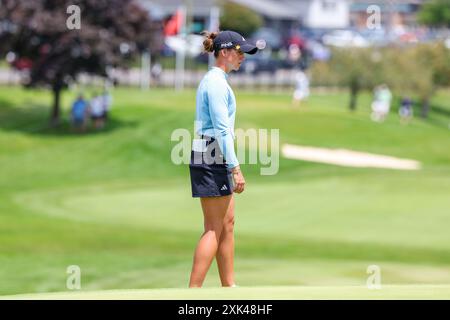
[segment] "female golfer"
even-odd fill
[[[234,94],[227,81],[228,73],[234,70],[238,70],[244,58],[244,53],[253,54],[257,52],[257,47],[249,43],[238,33],[231,31],[222,31],[217,33],[203,32],[206,38],[203,43],[205,51],[213,53],[216,59],[215,66],[208,71],[199,84],[196,99],[196,121],[195,130],[201,139],[194,139],[191,156],[190,169],[192,192],[193,197],[199,197],[204,217],[204,231],[195,250],[189,287],[201,287],[214,258],[216,258],[222,286],[235,286],[234,271],[234,201],[233,192],[240,193],[244,191],[245,181],[234,150],[234,127],[236,108],[236,102]]]

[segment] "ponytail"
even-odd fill
[[[215,52],[214,43],[214,39],[217,37],[218,33],[219,32],[214,32],[204,31],[201,33],[204,37],[205,35],[205,40],[203,42],[204,51],[209,53],[214,51],[214,54],[217,58],[219,52]]]

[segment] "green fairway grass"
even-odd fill
[[[256,92],[236,91],[238,106],[236,128],[279,129],[281,143],[349,149],[418,160],[423,164],[420,171],[349,168],[284,159],[280,159],[280,170],[276,176],[260,176],[260,165],[242,165],[247,184],[245,193],[236,196],[236,279],[240,289],[221,289],[217,269],[214,264],[206,279],[205,288],[198,291],[186,290],[195,246],[202,231],[202,216],[198,199],[192,199],[187,165],[175,166],[170,159],[170,152],[175,143],[170,140],[173,129],[186,128],[192,132],[195,106],[195,91],[189,90],[177,94],[167,88],[144,92],[129,88],[118,88],[113,91],[114,102],[110,121],[105,131],[79,135],[71,133],[67,120],[68,108],[76,92],[63,93],[64,119],[61,129],[47,128],[51,95],[47,91],[27,90],[17,87],[0,87],[0,287],[0,295],[58,292],[53,295],[25,295],[24,298],[107,298],[168,299],[239,298],[308,299],[449,298],[450,266],[450,92],[442,91],[436,94],[429,120],[415,118],[409,126],[402,126],[394,109],[384,124],[370,122],[370,95],[362,94],[357,112],[349,113],[347,92],[315,94],[299,109],[292,109],[290,92]],[[81,267],[82,292],[66,292],[67,268],[70,264]],[[383,289],[369,291],[366,287],[368,265],[379,265]]]

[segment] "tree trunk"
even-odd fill
[[[423,98],[422,101],[421,117],[423,118],[427,118],[430,109],[429,98]]]
[[[356,109],[357,101],[357,97],[359,89],[357,85],[353,84],[351,84],[350,91],[351,91],[350,102],[349,107],[351,111],[355,111]]]
[[[53,99],[54,97],[52,110],[50,123],[51,127],[55,127],[59,125],[60,123],[60,96],[62,87],[59,83],[55,83],[57,84],[54,84],[52,89],[53,93]]]

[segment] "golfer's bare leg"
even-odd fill
[[[195,251],[193,265],[190,280],[189,287],[201,287],[214,257],[216,255],[223,226],[223,221],[229,207],[232,195],[227,196],[200,198],[204,216],[204,232],[201,237]]]
[[[216,257],[219,272],[222,286],[231,286],[235,285],[234,272],[234,196],[232,196],[228,210],[224,218],[222,232],[219,241],[219,245]]]

